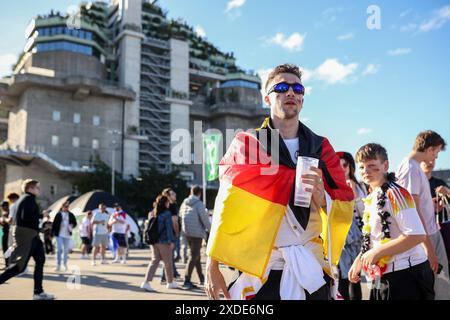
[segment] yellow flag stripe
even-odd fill
[[[216,199],[214,216],[213,219],[219,220],[213,222],[214,228],[211,233],[208,245],[208,255],[214,259],[243,272],[253,275],[262,279],[264,275],[279,228],[281,221],[287,207],[266,200],[237,187],[222,181],[219,193]]]

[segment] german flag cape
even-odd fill
[[[294,206],[295,174],[295,165],[283,140],[279,136],[279,149],[277,153],[271,152],[271,135],[279,133],[273,129],[270,119],[266,119],[262,126],[255,135],[242,132],[237,134],[219,165],[220,179],[220,187],[216,200],[210,237],[208,243],[207,254],[212,258],[246,273],[262,279],[269,260],[282,218],[289,205],[299,223],[306,229],[309,219],[310,209]],[[340,165],[340,161],[327,139],[316,135],[303,124],[299,122],[299,155],[313,157],[319,159],[319,167],[322,171],[326,190],[332,200],[330,214],[320,210],[323,224],[321,237],[324,245],[324,253],[330,264],[337,265],[352,220],[353,210],[353,192],[346,183],[344,173]],[[260,139],[264,132],[267,139]]]

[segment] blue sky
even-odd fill
[[[169,18],[182,18],[223,51],[234,52],[239,66],[260,73],[262,77],[275,65],[286,62],[299,64],[305,72],[303,81],[309,92],[301,116],[314,131],[329,138],[335,149],[355,152],[362,145],[369,142],[378,142],[386,147],[390,156],[392,170],[409,153],[417,133],[427,129],[436,130],[450,143],[450,91],[448,87],[450,76],[450,1],[409,1],[405,0],[391,1],[310,1],[286,0],[282,2],[273,0],[160,0],[158,4],[169,11]],[[80,1],[52,0],[23,0],[1,3],[0,30],[7,31],[2,33],[0,45],[0,73],[5,69],[4,65],[21,51],[25,42],[24,31],[29,20],[36,14],[48,12],[51,8],[65,12],[70,5],[76,5]],[[381,16],[381,30],[368,30],[366,23],[369,16],[366,9],[371,5],[379,6]],[[440,154],[436,168],[450,169],[450,149]]]

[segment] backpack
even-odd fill
[[[144,242],[149,245],[154,245],[152,244],[158,243],[157,242],[159,238],[157,217],[153,216],[148,220],[146,229],[144,231]]]

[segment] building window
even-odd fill
[[[53,121],[60,121],[61,117],[61,113],[58,111],[53,111],[52,117]]]
[[[52,184],[51,186],[50,184],[50,193],[51,195],[55,195],[57,192],[57,186],[56,184]]]
[[[59,137],[55,135],[53,135],[51,141],[52,145],[54,146],[58,146],[59,144]]]
[[[93,139],[92,142],[92,149],[99,149],[99,141],[97,139]]]
[[[95,126],[99,126],[100,124],[100,117],[98,116],[93,116],[93,125]]]
[[[80,142],[78,137],[73,137],[72,140],[72,146],[76,148],[80,147],[79,146],[79,144]]]
[[[81,117],[79,113],[75,113],[73,117],[73,121],[75,124],[79,124],[80,122]]]

